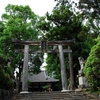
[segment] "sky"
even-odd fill
[[[26,6],[24,5],[29,5],[31,9],[35,14],[40,16],[44,16],[47,11],[50,13],[52,12],[53,8],[56,4],[57,3],[53,0],[2,0],[2,2],[0,2],[0,19],[3,13],[5,13],[5,8],[8,4],[21,5]],[[74,1],[80,1],[78,0],[71,0]]]
[[[32,10],[35,14],[40,16],[44,16],[47,11],[50,13],[52,12],[53,8],[56,4],[57,3],[53,1],[55,0],[2,0],[2,2],[0,2],[0,18],[4,12],[5,14],[5,8],[8,4],[21,5],[26,6],[24,5],[29,5]]]

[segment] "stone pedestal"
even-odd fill
[[[26,94],[30,92],[27,91],[21,91],[20,94]]]
[[[85,78],[84,76],[80,76],[82,77],[78,77],[79,83],[79,88],[89,87],[88,83]]]

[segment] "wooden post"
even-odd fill
[[[72,53],[70,51],[68,54],[69,58],[69,62],[70,72],[70,90],[74,90],[75,86],[74,88],[74,76],[72,63]],[[71,48],[72,47],[68,46],[68,50],[71,50]]]
[[[23,68],[22,81],[22,92],[19,93],[28,93],[28,88],[27,84],[28,80],[28,59],[29,49],[29,45],[25,45],[24,50],[24,57]]]
[[[62,45],[58,45],[59,51],[59,55],[61,67],[61,74],[62,86],[62,92],[67,90],[67,78],[66,74],[65,61],[64,63],[65,59],[64,61],[63,49]]]

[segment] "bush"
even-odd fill
[[[12,74],[12,70],[10,66],[7,66],[7,58],[4,56],[0,54],[0,87],[1,89],[5,89],[8,90],[12,88],[14,83],[13,82],[12,77],[11,79]]]
[[[92,91],[98,91],[100,88],[100,42],[99,42],[91,48],[91,51],[86,61],[84,69],[84,73],[86,77],[86,78],[89,83],[91,87]]]

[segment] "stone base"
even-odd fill
[[[21,91],[20,94],[24,94],[29,93],[28,91]]]
[[[61,90],[61,92],[73,92],[75,90]]]
[[[79,89],[88,88],[91,86],[83,84],[78,86]]]
[[[82,88],[79,88],[75,89],[75,92],[81,92],[82,90]]]

